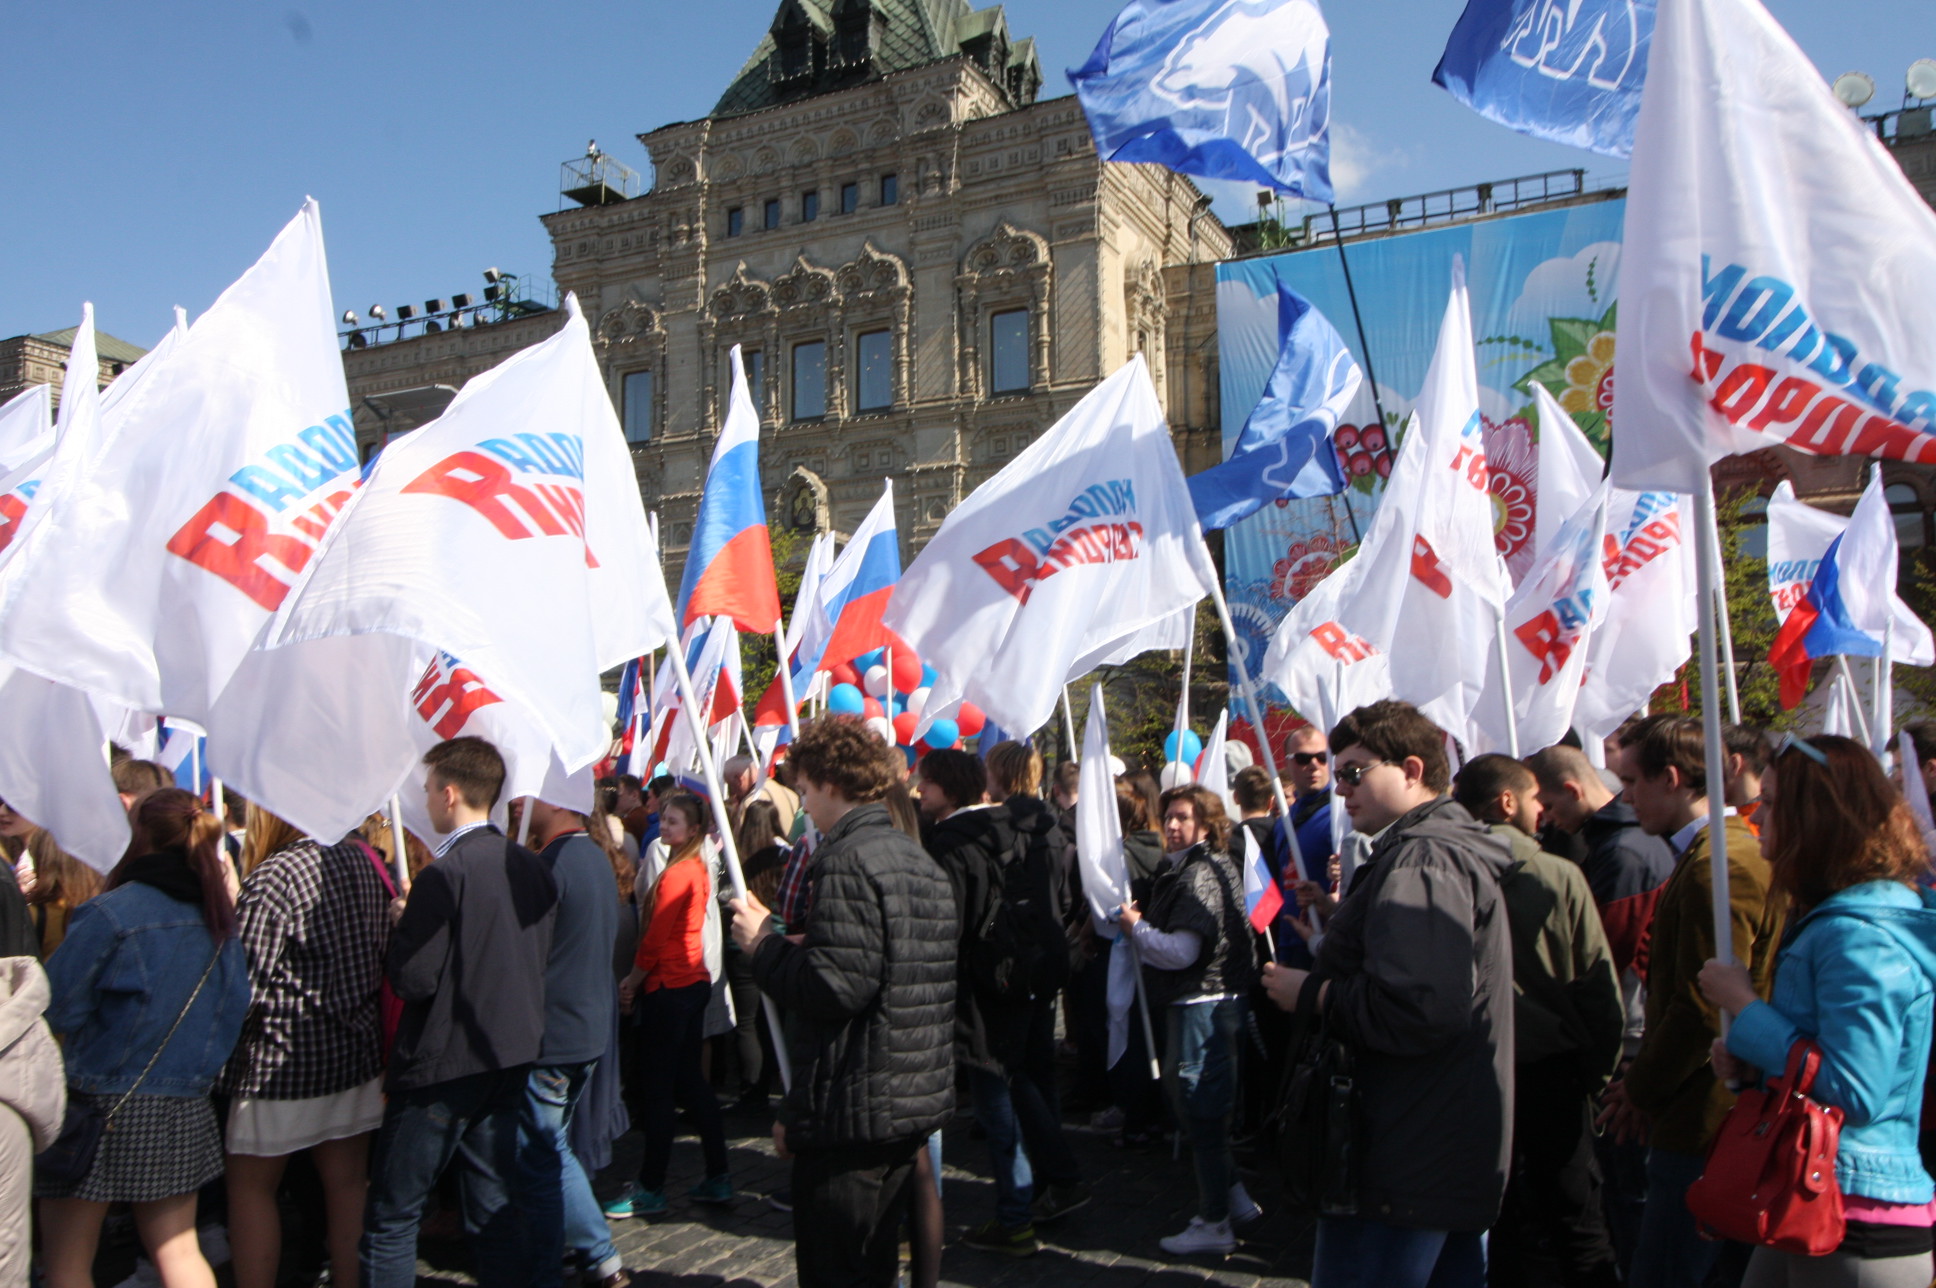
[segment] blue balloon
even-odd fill
[[[890,694],[890,716],[903,713],[906,709],[906,701],[905,696],[898,694]]]
[[[865,699],[859,688],[851,684],[842,683],[832,686],[827,699],[827,710],[832,713],[851,715],[862,715],[865,709]]]
[[[898,749],[904,753],[908,767],[912,769],[916,766],[918,759],[918,754],[915,748],[911,746],[904,746]]]
[[[1167,762],[1181,761],[1187,765],[1193,765],[1202,752],[1203,746],[1201,739],[1193,730],[1185,729],[1180,732],[1173,730],[1166,738],[1164,744],[1164,754]]]
[[[863,676],[870,667],[884,663],[885,658],[885,648],[876,648],[855,658],[852,664]]]
[[[945,719],[936,719],[931,724],[922,741],[930,748],[937,750],[952,747],[958,742],[960,736],[957,722]]]
[[[923,663],[921,687],[932,687],[938,679],[938,672],[930,665]]]

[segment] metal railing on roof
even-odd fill
[[[1585,169],[1569,169],[1511,178],[1339,209],[1336,213],[1336,233],[1345,238],[1423,227],[1516,210],[1586,193]],[[1333,239],[1332,213],[1306,215],[1298,245],[1307,245]]]

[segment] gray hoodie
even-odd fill
[[[1514,994],[1511,934],[1500,881],[1511,865],[1506,846],[1447,797],[1409,811],[1383,833],[1329,924],[1316,956],[1313,978],[1331,983],[1323,1011],[1331,1029],[1355,1055],[1363,1140],[1358,1215],[1385,1223],[1421,1229],[1472,1232],[1488,1229],[1499,1216],[1510,1156]]]

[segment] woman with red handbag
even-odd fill
[[[1789,1122],[1812,1122],[1816,1150],[1833,1154],[1843,1221],[1838,1241],[1832,1228],[1834,1187],[1804,1162],[1790,1167],[1797,1175],[1763,1178],[1767,1194],[1713,1196],[1731,1208],[1760,1201],[1764,1225],[1743,1288],[1831,1285],[1872,1288],[1923,1288],[1930,1282],[1935,1190],[1918,1154],[1918,1127],[1936,1000],[1936,895],[1918,885],[1930,862],[1911,814],[1869,751],[1851,739],[1826,735],[1809,740],[1783,737],[1764,787],[1760,844],[1793,908],[1769,1002],[1757,1001],[1744,969],[1710,960],[1698,979],[1705,996],[1735,1019],[1712,1055],[1718,1075],[1743,1082],[1787,1070],[1777,1095],[1744,1096],[1735,1114],[1785,1112]],[[1709,1160],[1710,1175],[1727,1166],[1722,1153],[1730,1148],[1730,1120]],[[1822,1255],[1779,1250],[1805,1241]],[[1840,1118],[1839,1147],[1829,1145],[1837,1110]],[[1691,1189],[1689,1204],[1702,1217],[1701,1195]],[[1771,1228],[1786,1215],[1788,1230]]]

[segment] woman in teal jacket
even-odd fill
[[[1768,1003],[1756,1000],[1744,969],[1710,960],[1699,979],[1707,999],[1735,1017],[1724,1042],[1715,1043],[1714,1062],[1718,1074],[1735,1079],[1783,1070],[1795,1043],[1811,1039],[1822,1053],[1811,1097],[1844,1112],[1836,1170],[1845,1203],[1847,1234],[1840,1248],[1820,1259],[1756,1248],[1743,1288],[1844,1284],[1875,1288],[1922,1288],[1930,1282],[1935,1189],[1918,1153],[1918,1129],[1936,1000],[1936,895],[1919,885],[1930,863],[1913,818],[1869,751],[1849,738],[1788,739],[1763,782],[1760,842],[1773,870],[1775,886],[1792,900],[1793,912]]]

